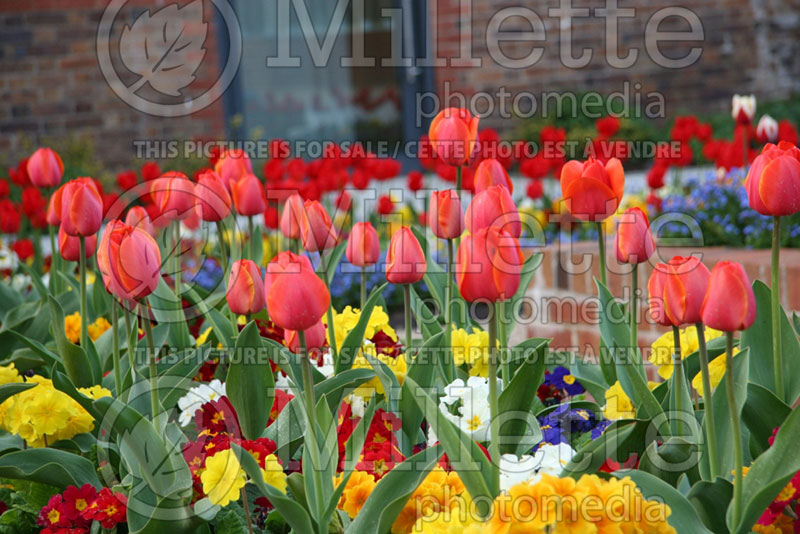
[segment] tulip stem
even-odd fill
[[[249,257],[253,262],[254,260],[257,264],[261,261],[255,259],[255,246],[253,218],[252,216],[248,216],[248,245]]]
[[[718,457],[715,432],[715,427],[713,410],[712,393],[709,370],[709,364],[705,338],[704,325],[702,322],[697,322],[696,327],[698,340],[701,371],[703,387],[704,409],[705,414],[704,421],[708,444],[707,449],[709,464],[710,481],[714,481],[718,474],[717,470],[718,464]]]
[[[405,325],[406,351],[407,358],[411,356],[412,336],[411,302],[410,295],[410,291],[411,287],[410,284],[403,284],[404,307]]]
[[[504,387],[508,387],[511,379],[511,368],[506,349],[507,339],[507,329],[505,311],[505,301],[500,301],[496,303],[496,311],[499,323],[498,327],[499,333],[498,342],[499,340],[499,354],[498,358],[502,365],[503,376],[502,376]]]
[[[224,224],[221,220],[216,222],[217,231],[218,237],[218,245],[220,253],[221,258],[221,264],[223,271],[223,282],[227,276],[228,268],[228,259],[227,246],[225,242],[225,231]]]
[[[462,179],[462,166],[460,165],[456,167],[456,191],[458,196],[459,202],[461,201]]]
[[[490,435],[491,439],[489,449],[492,466],[493,493],[499,492],[499,463],[500,459],[499,436],[499,397],[497,383],[498,355],[497,344],[497,336],[496,307],[493,302],[490,306],[488,326],[489,336],[489,374],[488,378],[489,384],[490,418]]]
[[[243,486],[240,493],[242,501],[242,505],[246,523],[247,522],[248,534],[253,534],[252,521],[251,513],[250,512],[248,499],[245,486]]]
[[[773,365],[775,385],[775,391],[777,398],[784,401],[784,387],[782,375],[782,355],[781,322],[782,316],[780,302],[780,281],[779,272],[781,229],[781,220],[780,216],[773,216],[773,223],[772,253],[771,264],[771,305],[772,327],[773,355]]]
[[[445,321],[445,327],[449,326],[453,321],[453,300],[455,292],[454,285],[454,246],[453,239],[447,239],[448,259],[447,274],[448,274],[445,299],[444,309]]]
[[[180,222],[176,220],[173,224],[174,240],[173,266],[174,289],[177,302],[177,308],[180,312],[182,310],[181,293],[181,264],[180,260],[181,248],[181,243]]]
[[[673,430],[676,434],[680,433],[683,426],[683,382],[684,374],[682,366],[682,355],[679,329],[675,326],[672,327],[674,341],[673,360],[673,398],[674,408],[676,412],[674,421]]]
[[[158,374],[156,362],[156,352],[151,322],[149,316],[149,312],[144,300],[140,303],[140,308],[147,344],[148,365],[149,371],[152,417],[154,420],[159,413],[158,382]]]
[[[308,449],[311,462],[311,474],[313,482],[313,490],[317,495],[316,501],[322,508],[322,500],[320,496],[322,487],[321,475],[320,472],[321,467],[317,436],[316,411],[315,396],[313,374],[307,348],[305,333],[303,330],[297,330],[298,338],[301,351],[300,355],[303,379],[303,390],[306,407],[308,427],[308,434],[305,441],[305,445]],[[304,467],[304,472],[308,472]],[[317,512],[321,514],[323,510]]]
[[[115,384],[115,392],[118,397],[121,393],[122,389],[122,383],[120,365],[120,353],[118,333],[119,333],[119,320],[118,303],[116,298],[112,297],[111,304],[112,334],[113,338],[112,343],[113,367]]]
[[[366,267],[362,266],[361,270],[360,291],[360,306],[363,311],[366,301],[366,294],[367,276]]]
[[[735,463],[733,505],[733,524],[738,525],[741,517],[743,474],[743,454],[740,430],[739,413],[736,403],[734,388],[733,365],[733,332],[726,332],[726,353],[725,357],[726,369],[725,375],[727,394],[727,402],[731,419]]]
[[[607,287],[606,260],[605,241],[604,237],[603,222],[595,222],[596,226],[598,235],[598,245],[600,265],[600,269],[601,281],[603,285]]]
[[[80,342],[82,349],[88,353],[88,325],[87,306],[86,273],[86,250],[85,237],[81,235],[79,238],[79,250],[80,254],[79,261],[80,291],[80,304],[81,326]]]
[[[638,293],[638,264],[633,264],[631,275],[631,291],[629,311],[630,338],[631,352],[633,364],[641,370],[642,366],[642,362],[639,355],[638,332],[637,291]]]
[[[50,273],[51,287],[56,297],[59,293],[59,288],[60,282],[58,274],[59,271],[58,266],[58,258],[59,254],[56,247],[55,232],[55,226],[48,224],[49,235],[51,250],[51,260]]]
[[[331,299],[327,312],[327,332],[329,333],[331,353],[334,362],[338,362],[338,349],[335,332],[335,326],[333,314],[333,300]],[[330,286],[328,276],[328,266],[326,263],[323,250],[320,250],[320,266],[322,270],[321,274],[327,290],[330,295]]]

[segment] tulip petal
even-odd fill
[[[765,167],[758,185],[758,195],[771,214],[775,216],[791,215],[800,211],[800,161],[789,156],[782,156],[775,159]]]

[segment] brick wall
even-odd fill
[[[95,40],[101,15],[108,2],[101,0],[4,0],[0,6],[0,133],[0,163],[12,165],[35,145],[57,142],[68,136],[86,138],[93,144],[97,158],[112,168],[128,167],[134,163],[133,139],[173,139],[220,136],[225,131],[221,100],[188,117],[165,119],[148,115],[130,107],[109,88],[99,68]],[[196,73],[197,78],[186,91],[202,91],[217,79],[219,71],[219,56],[211,20],[213,11],[209,1],[204,3],[204,17],[209,26],[208,37],[204,44],[206,55]],[[127,3],[117,17],[114,29],[118,33],[125,24],[131,25],[146,9],[156,10],[164,5],[136,0]],[[126,85],[134,82],[125,78]]]

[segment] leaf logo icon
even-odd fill
[[[206,53],[204,46],[208,31],[207,23],[203,19],[203,11],[202,0],[196,0],[181,8],[174,4],[169,5],[152,14],[148,11],[142,13],[130,27],[126,25],[123,29],[120,44],[120,55],[124,66],[141,77],[128,88],[133,94],[147,82],[158,92],[170,96],[181,96],[181,90],[191,84],[196,78],[195,74]]]

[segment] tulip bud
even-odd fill
[[[477,143],[479,117],[472,117],[468,110],[457,108],[446,108],[438,113],[430,124],[428,136],[431,144],[435,150],[439,159],[445,164],[453,166],[459,166],[467,164]]]
[[[675,326],[667,315],[664,297],[664,290],[667,280],[669,268],[665,263],[658,263],[653,270],[648,281],[648,299],[649,311],[652,319],[658,324],[662,326]]]
[[[732,98],[732,118],[738,123],[748,125],[752,122],[756,111],[756,99],[754,95],[734,95]]]
[[[231,199],[228,191],[221,179],[214,171],[207,171],[200,174],[195,189],[197,195],[200,214],[201,218],[207,222],[217,222],[223,220],[230,214],[231,208]]]
[[[78,262],[80,258],[80,238],[71,236],[64,231],[62,226],[58,233],[58,246],[61,256],[67,261]],[[85,257],[88,258],[95,254],[97,243],[97,238],[95,233],[85,239],[86,252]]]
[[[711,272],[707,290],[702,305],[701,316],[703,321],[708,327],[727,332],[747,329],[754,323],[756,315],[756,305],[754,293],[748,277],[743,267],[738,262],[722,261],[715,265]]]
[[[301,236],[300,228],[302,219],[304,215],[304,202],[301,196],[297,193],[293,193],[286,199],[280,221],[280,229],[282,234],[289,239],[299,239]]]
[[[434,235],[441,239],[454,239],[458,237],[463,233],[464,225],[464,217],[459,197],[455,190],[444,190],[442,191],[433,191],[431,195],[427,221]]]
[[[481,161],[476,170],[474,176],[474,192],[478,193],[494,185],[501,185],[507,188],[513,194],[513,184],[505,168],[500,162],[495,159],[489,158]]]
[[[268,312],[272,321],[285,330],[306,330],[315,326],[326,312],[330,304],[330,295],[325,284],[314,271],[307,257],[285,251],[276,255],[268,265],[264,285]]]
[[[226,299],[231,312],[240,315],[254,314],[262,310],[265,305],[264,287],[260,270],[256,263],[250,260],[244,259],[233,262],[231,269],[226,295]]]
[[[249,156],[244,151],[236,149],[231,149],[222,153],[216,163],[214,169],[228,190],[232,190],[232,184],[236,182],[245,175],[253,173],[251,162]]]
[[[144,207],[138,206],[132,206],[127,213],[125,223],[132,226],[138,227],[145,231],[152,236],[155,236],[154,228],[147,211]]]
[[[800,149],[788,142],[780,142],[777,146],[772,144],[765,145],[761,153],[753,162],[749,170],[745,183],[750,207],[763,215],[776,216],[791,215],[800,211]]]
[[[756,128],[756,135],[758,140],[763,143],[769,142],[772,143],[776,142],[778,139],[779,125],[777,121],[769,115],[765,114],[760,119]]]
[[[509,300],[516,292],[520,282],[521,267],[524,261],[518,240],[498,227],[490,226],[469,234],[463,238],[457,252],[456,279],[461,294],[466,301],[486,300],[494,302]]]
[[[191,216],[195,210],[197,201],[194,184],[185,174],[175,171],[171,171],[150,182],[150,191],[151,197],[160,214],[159,218],[169,221],[177,221],[185,219]]]
[[[380,256],[380,244],[377,232],[370,222],[357,222],[351,229],[345,253],[348,260],[352,265],[362,268],[376,263]]]
[[[108,291],[123,300],[132,300],[145,297],[154,291],[160,280],[161,257],[158,245],[152,236],[140,228],[128,225],[118,220],[112,220],[105,226],[97,251],[97,264],[103,278],[104,285]]]
[[[65,186],[61,185],[50,197],[46,217],[47,223],[51,226],[56,226],[60,225],[60,214],[63,190]]]
[[[498,185],[490,187],[475,196],[467,209],[466,216],[466,225],[469,232],[474,233],[481,229],[494,226],[504,230],[515,238],[519,237],[521,233],[521,223],[518,210],[506,188]]]
[[[386,277],[387,281],[394,284],[411,284],[421,281],[426,271],[426,260],[420,244],[412,232],[408,227],[403,226],[392,235],[387,254]]]
[[[103,207],[102,198],[92,178],[75,178],[67,183],[55,194],[61,197],[60,207],[55,206],[57,216],[66,233],[73,236],[88,236],[97,233],[102,223],[103,215]]]
[[[323,347],[326,341],[326,328],[320,319],[313,327],[304,331],[307,350],[319,349]],[[298,332],[294,330],[284,330],[284,343],[290,351],[297,354],[301,353]]]
[[[701,308],[708,284],[709,274],[707,267],[696,257],[683,257],[675,256],[669,262],[663,297],[666,313],[673,325],[678,326],[689,324],[695,324],[701,321]]]
[[[248,216],[253,216],[261,214],[266,210],[266,200],[264,186],[254,174],[246,174],[236,181],[231,183],[231,192],[236,210],[239,215]]]
[[[563,167],[560,178],[562,195],[566,207],[573,216],[579,220],[599,222],[607,218],[615,213],[624,193],[625,177],[621,162],[616,158],[612,158],[604,165],[599,161],[591,158],[584,162],[574,160],[566,163]]]
[[[38,148],[29,158],[27,164],[27,172],[31,182],[38,187],[57,187],[60,183],[63,176],[64,166],[60,157],[56,152],[49,148]]]
[[[300,220],[300,230],[303,247],[306,251],[311,252],[321,251],[332,248],[336,245],[337,238],[335,229],[327,212],[320,202],[315,200],[309,200],[304,202],[303,213]]]
[[[647,261],[655,251],[655,246],[650,229],[649,221],[646,214],[638,207],[627,209],[621,216],[618,224],[615,245],[616,255],[619,262],[623,263],[638,264]]]

